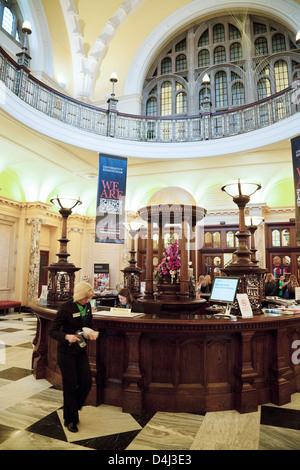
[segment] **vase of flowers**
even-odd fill
[[[180,274],[181,262],[178,250],[178,244],[177,240],[172,237],[169,240],[168,245],[166,249],[163,253],[161,263],[157,267],[156,274],[155,276],[159,298],[167,298],[171,301],[171,297],[176,298],[179,287],[179,280]]]

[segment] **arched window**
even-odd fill
[[[245,103],[245,92],[244,85],[240,82],[236,82],[232,87],[232,105],[237,106],[241,105]]]
[[[182,114],[187,112],[187,97],[185,92],[181,92],[176,95],[176,114]]]
[[[256,39],[254,44],[255,50],[255,56],[267,55],[268,53],[268,46],[267,39],[264,37],[260,37]]]
[[[10,8],[6,7],[4,7],[3,14],[2,23],[2,27],[5,31],[11,35],[13,35],[14,17],[14,15]]]
[[[233,43],[230,47],[230,60],[232,61],[241,60],[242,58],[242,47],[240,43]]]
[[[286,49],[285,38],[283,34],[278,34],[280,33],[276,34],[275,34],[272,39],[272,48],[274,53],[279,52],[285,51]]]
[[[167,74],[172,72],[172,63],[171,58],[167,57],[163,59],[161,63],[161,74]]]
[[[288,71],[287,63],[283,60],[278,60],[274,65],[275,82],[276,92],[278,92],[288,87],[289,86]]]
[[[261,78],[258,82],[258,99],[260,100],[265,98],[271,95],[271,84],[269,79],[265,78]]]
[[[209,100],[211,104],[210,111],[214,112],[220,109],[251,103],[268,97],[273,93],[284,89],[296,79],[296,72],[300,62],[300,57],[295,43],[294,32],[271,19],[245,13],[242,24],[247,24],[247,28],[243,28],[239,19],[229,14],[203,21],[198,24],[193,24],[184,32],[180,31],[164,48],[149,67],[149,74],[145,77],[142,106],[142,114],[154,113],[155,103],[151,98],[157,98],[156,106],[158,115],[168,116],[183,113],[194,115],[203,111],[202,104],[206,94],[201,79],[206,72],[210,78]],[[268,116],[267,106],[262,106],[262,112]],[[184,85],[182,90],[177,88],[177,81]],[[157,86],[155,95],[150,91]],[[163,81],[169,82],[162,86]],[[184,93],[177,97],[179,92]]]
[[[228,105],[227,83],[227,77],[225,72],[223,71],[219,71],[215,76],[215,93],[216,107],[223,107]]]
[[[147,105],[146,114],[148,116],[157,116],[157,99],[153,97],[147,101]]]
[[[214,53],[214,64],[223,63],[227,62],[226,61],[226,52],[224,47],[223,46],[219,46],[215,48]]]
[[[0,28],[4,31],[14,39],[21,43],[22,43],[23,39],[23,34],[21,31],[21,26],[23,23],[23,19],[17,2],[12,0],[0,0]]]
[[[198,47],[200,47],[205,46],[209,44],[209,33],[208,28],[200,37],[198,43]]]
[[[240,39],[241,37],[241,33],[239,29],[235,26],[231,24],[229,24],[229,40]]]
[[[167,81],[166,81],[162,84],[161,89],[161,116],[165,116],[173,114],[172,113],[172,86],[171,82]]]
[[[204,49],[200,51],[198,55],[198,66],[201,67],[206,67],[210,65],[210,60],[209,51],[206,49]]]
[[[213,27],[213,41],[214,43],[223,42],[225,39],[225,29],[223,24],[218,24]]]
[[[184,54],[180,54],[180,55],[176,57],[176,72],[184,71],[187,70],[187,65],[186,56]]]

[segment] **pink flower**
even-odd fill
[[[180,273],[181,264],[180,257],[178,251],[178,246],[177,241],[171,238],[168,246],[164,252],[163,251],[161,263],[157,267],[156,278],[157,282],[162,280],[163,276],[170,275],[172,284],[174,281]]]

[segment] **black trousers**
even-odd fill
[[[67,425],[72,422],[72,423],[77,424],[79,420],[79,416],[78,412],[83,405],[92,385],[92,379],[90,367],[87,354],[85,350],[81,350],[75,355],[58,353],[58,364],[62,373],[63,393],[64,404],[63,408],[64,412],[64,420]]]

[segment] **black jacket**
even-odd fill
[[[279,292],[278,286],[276,282],[274,281],[269,282],[265,283],[265,295],[268,296],[278,296]]]
[[[58,352],[70,354],[76,354],[80,352],[80,350],[85,349],[80,347],[77,342],[70,344],[65,338],[65,334],[75,334],[79,331],[81,331],[83,327],[87,327],[93,329],[93,322],[92,311],[90,303],[87,304],[85,319],[82,319],[77,305],[72,299],[60,305],[49,332],[50,337],[58,341]]]

